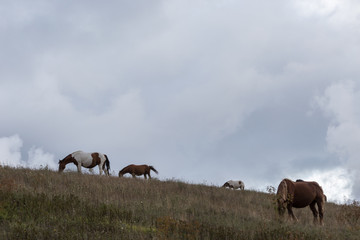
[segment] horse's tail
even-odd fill
[[[106,168],[109,175],[110,167],[110,162],[106,154],[104,154],[106,160],[105,161],[103,166],[103,170],[105,170],[105,165],[106,167]]]
[[[158,172],[153,166],[149,166],[149,168],[155,172],[157,175],[158,173]]]
[[[239,180],[240,189],[243,190],[244,190],[245,186],[244,182],[240,181]]]
[[[327,197],[324,193],[323,196],[323,202],[327,202]]]

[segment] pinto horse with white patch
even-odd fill
[[[98,165],[99,167],[99,173],[101,176],[103,171],[106,173],[104,174],[109,176],[110,164],[108,157],[104,154],[96,152],[90,153],[85,152],[81,151],[76,151],[71,154],[67,155],[63,160],[59,160],[59,172],[62,172],[65,168],[65,166],[69,163],[74,163],[77,167],[79,173],[81,173],[81,167],[89,168],[90,172],[94,172],[92,168]]]
[[[239,180],[238,181],[230,180],[226,182],[222,187],[223,187],[227,188],[226,187],[234,189],[236,189],[241,188],[239,189],[244,190],[244,186],[245,187],[243,182]]]

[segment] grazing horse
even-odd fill
[[[316,225],[318,214],[320,218],[320,224],[323,225],[323,216],[324,212],[323,207],[326,198],[321,187],[317,182],[313,182],[301,181],[294,182],[288,179],[283,179],[278,186],[277,195],[278,211],[280,215],[283,215],[285,211],[285,208],[287,208],[289,216],[291,216],[293,220],[298,220],[293,213],[292,207],[299,208],[303,208],[309,205],[314,217],[314,222]],[[318,212],[315,207],[316,203],[318,207]]]
[[[119,172],[119,177],[122,177],[124,174],[129,173],[135,178],[135,176],[139,176],[144,175],[144,178],[147,179],[147,174],[149,177],[149,179],[151,179],[150,170],[153,170],[157,175],[158,173],[158,172],[153,166],[143,165],[136,165],[132,164],[125,167],[121,170]]]
[[[71,154],[67,155],[63,160],[59,160],[59,172],[62,172],[65,168],[65,166],[69,163],[74,163],[77,167],[79,173],[81,173],[81,167],[84,167],[89,168],[90,172],[94,172],[92,168],[96,166],[97,164],[99,167],[99,174],[101,175],[104,170],[105,174],[109,176],[110,164],[108,157],[104,154],[96,152],[90,153],[85,152],[81,151],[76,151]],[[105,168],[106,165],[106,170]]]
[[[228,187],[234,189],[236,189],[241,188],[239,189],[244,190],[244,186],[245,187],[243,182],[239,180],[240,181],[236,181],[230,180],[226,182],[222,187]]]

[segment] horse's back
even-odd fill
[[[77,151],[73,153],[72,154],[72,155],[77,161],[88,160],[92,159],[91,153],[89,153],[81,151]]]
[[[100,163],[105,161],[106,159],[105,155],[101,153],[97,152],[96,152],[89,153],[81,151],[77,151],[71,154],[73,158],[83,166],[86,167],[93,167],[96,165],[100,164]]]
[[[133,164],[131,165],[137,168],[143,168],[144,169],[149,167],[149,166],[145,164],[139,165],[135,165]]]
[[[123,168],[124,171],[134,171],[137,167],[138,169],[138,165],[132,164],[129,165]]]
[[[132,164],[130,165],[129,166],[136,171],[140,171],[141,172],[145,171],[149,169],[149,166],[145,164],[139,165]]]
[[[143,166],[144,165],[139,165],[131,164],[123,168],[120,172],[131,172],[135,171]]]
[[[320,186],[315,182],[307,182],[304,181],[300,182],[295,182],[294,185],[293,206],[297,208],[301,208],[305,207],[310,204],[316,200],[319,200],[323,198],[322,196],[322,190]],[[319,192],[319,188],[320,190],[321,192]]]
[[[138,176],[150,171],[150,169],[148,165],[139,165],[131,164],[125,167],[121,170],[120,169],[119,174],[124,174],[128,173],[138,175]]]

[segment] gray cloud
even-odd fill
[[[102,3],[96,1],[71,3],[60,1],[40,1],[33,2],[1,3],[1,8],[7,10],[1,15],[0,32],[0,108],[2,112],[0,131],[4,139],[16,135],[22,143],[15,152],[21,152],[30,164],[50,162],[49,166],[72,151],[79,150],[104,152],[109,155],[112,167],[116,171],[129,163],[152,163],[160,172],[159,178],[177,178],[193,182],[205,182],[219,185],[231,178],[243,179],[247,187],[264,190],[267,185],[276,185],[284,177],[304,178],[336,172],[341,180],[344,172],[351,167],[357,153],[352,148],[356,142],[356,118],[348,129],[354,136],[344,141],[340,130],[343,124],[337,113],[346,109],[345,99],[355,91],[336,93],[337,86],[347,86],[349,80],[357,81],[359,74],[359,34],[353,30],[360,26],[356,17],[358,4],[352,1],[333,1],[329,3],[322,1],[255,1],[250,3],[230,1],[133,1],[129,3],[114,1]],[[360,198],[355,188],[350,196],[348,183],[344,185],[345,196]],[[1,151],[5,155],[10,151],[4,146]],[[346,150],[347,154],[340,153],[339,148]],[[333,101],[343,105],[333,106]]]

